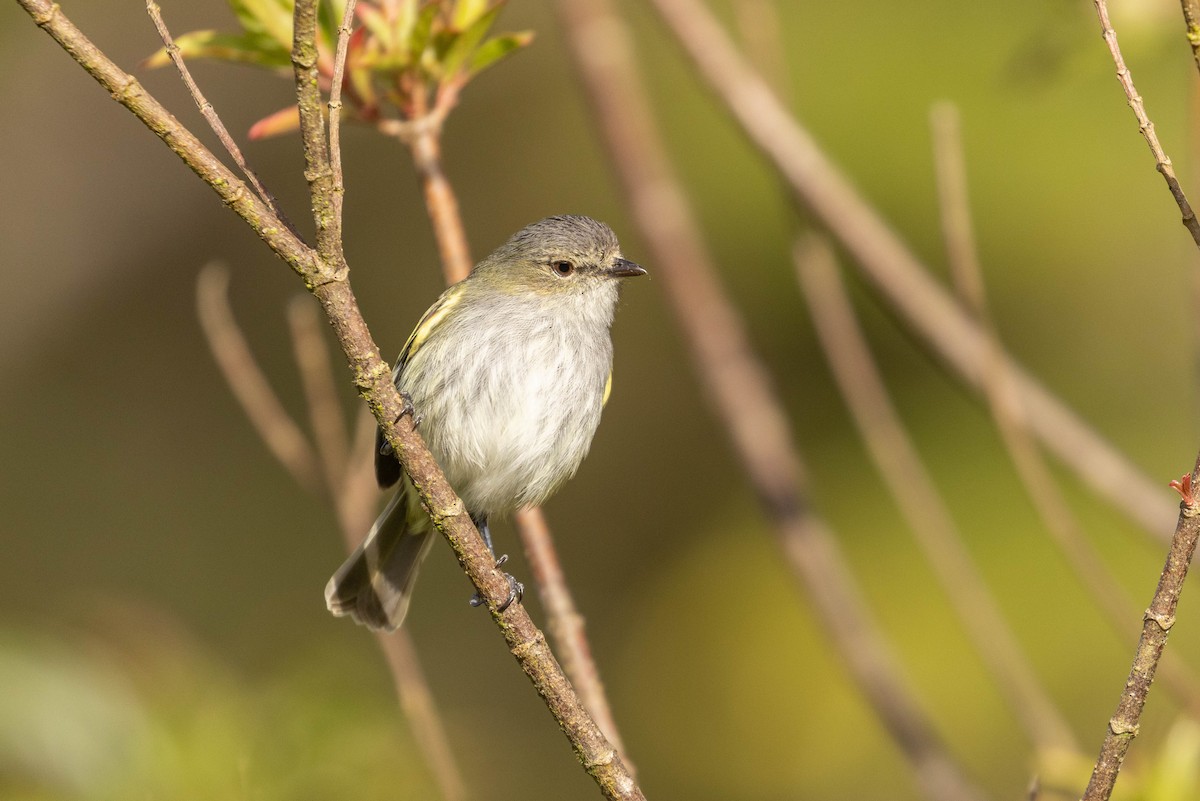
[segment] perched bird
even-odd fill
[[[528,225],[473,268],[469,276],[445,291],[423,317],[405,345],[393,371],[393,380],[411,405],[420,432],[491,549],[488,520],[547,500],[577,469],[587,453],[611,387],[612,351],[610,332],[622,278],[644,275],[644,268],[623,258],[616,236],[607,225],[585,216],[556,216]],[[383,488],[400,485],[363,542],[331,578],[324,593],[330,611],[377,630],[395,630],[404,621],[419,564],[433,542],[435,530],[391,448],[378,435],[375,462],[377,480]],[[520,585],[510,577],[514,590],[508,602],[519,596]]]

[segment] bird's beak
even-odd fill
[[[639,265],[631,261],[621,258],[619,258],[614,261],[612,266],[605,271],[609,276],[620,278],[641,276],[647,273],[646,269]]]

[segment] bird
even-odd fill
[[[552,216],[524,227],[474,267],[466,278],[448,288],[425,313],[404,346],[391,374],[421,435],[495,556],[488,521],[524,507],[542,504],[575,473],[589,449],[612,387],[612,344],[610,330],[624,279],[647,274],[643,267],[623,257],[617,237],[609,226],[584,215]],[[377,631],[395,631],[405,619],[418,569],[435,538],[435,529],[396,456],[379,431],[376,438],[375,471],[380,488],[397,488],[363,541],[327,582],[325,596],[328,610]],[[512,591],[504,607],[520,597],[521,584],[509,575]]]

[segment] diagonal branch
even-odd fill
[[[341,407],[338,401],[328,355],[320,326],[319,314],[306,297],[298,295],[288,306],[288,316],[294,355],[306,397],[311,429],[324,474],[324,479],[331,497],[340,504],[340,490],[344,483],[347,464],[347,445]]]
[[[823,239],[814,238],[796,243],[794,258],[803,293],[836,382],[880,475],[951,601],[954,610],[1015,715],[1039,749],[1079,750],[1073,733],[1040,681],[962,540],[961,533],[888,396],[887,391],[839,277],[832,251]]]
[[[296,232],[282,211],[276,199],[261,182],[255,172],[249,168],[236,142],[230,134],[212,105],[204,96],[191,75],[177,45],[166,26],[159,6],[155,0],[147,0],[147,10],[164,44],[167,53],[174,64],[202,115],[257,194],[267,205],[273,213],[283,221],[291,231]]]
[[[1102,34],[1115,65],[1118,79],[1138,123],[1139,129],[1155,160],[1157,170],[1163,177],[1182,215],[1181,221],[1188,230],[1197,246],[1200,247],[1200,224],[1176,176],[1172,163],[1158,140],[1154,125],[1145,111],[1144,102],[1135,87],[1118,45],[1116,33],[1109,19],[1106,0],[1094,0],[1094,5],[1100,22]],[[1188,6],[1185,2],[1184,8],[1186,13]]]
[[[317,280],[323,266],[316,254],[270,210],[269,206],[259,198],[164,107],[145,90],[135,78],[119,68],[67,19],[58,4],[47,0],[17,0],[37,25],[49,35],[119,103],[133,113],[218,194],[222,201],[243,219],[270,248],[307,282]]]
[[[1183,498],[1175,532],[1157,588],[1143,619],[1143,628],[1129,675],[1115,712],[1110,721],[1098,758],[1082,801],[1107,801],[1110,797],[1125,756],[1139,728],[1140,717],[1170,632],[1175,622],[1175,615],[1183,584],[1200,538],[1200,505],[1192,493],[1194,488],[1200,488],[1200,456],[1193,471],[1176,483]]]
[[[735,49],[708,9],[696,0],[650,0],[653,7],[750,140],[773,165],[800,206],[810,210],[848,252],[872,286],[964,382],[977,391],[982,390],[987,337],[935,280],[928,269],[858,192]],[[1005,355],[1026,412],[1022,422],[1087,485],[1155,537],[1164,538],[1172,511],[1164,493],[1145,474],[1017,363]]]
[[[230,273],[223,265],[209,264],[199,272],[197,287],[197,307],[198,317],[214,358],[232,392],[265,445],[297,483],[306,491],[318,491],[321,482],[317,456],[299,427],[290,417],[259,367],[228,305],[227,294]]]

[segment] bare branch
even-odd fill
[[[319,281],[324,266],[317,256],[280,218],[168,111],[143,88],[135,78],[122,70],[109,59],[69,21],[58,5],[50,0],[17,0],[33,20],[122,105],[133,113],[218,194],[222,201],[243,219],[268,245],[281,258],[308,283]]]
[[[1143,100],[1134,86],[1130,72],[1125,64],[1118,45],[1116,33],[1109,19],[1106,0],[1094,0],[1094,5],[1100,22],[1102,34],[1115,65],[1118,79],[1138,123],[1139,128],[1155,160],[1157,170],[1161,173],[1182,215],[1181,221],[1188,230],[1197,246],[1200,247],[1200,224],[1175,174],[1171,160],[1165,153],[1157,137],[1154,125],[1146,113]],[[1185,14],[1188,6],[1185,0]]]
[[[464,801],[468,796],[440,717],[434,704],[432,696],[417,658],[416,650],[411,637],[406,629],[402,628],[392,633],[376,632],[376,636],[385,654],[394,678],[397,693],[406,716],[413,726],[416,741],[433,773],[444,801]]]
[[[341,523],[344,531],[352,532],[356,546],[368,529],[377,512],[376,503],[379,493],[374,473],[374,454],[377,426],[375,419],[368,408],[363,406],[358,413],[341,491],[337,496],[341,499],[339,505],[346,512],[340,512]]]
[[[651,0],[655,9],[748,137],[777,169],[800,206],[810,209],[853,258],[880,295],[913,328],[970,387],[982,389],[986,336],[931,277],[928,270],[848,181],[737,52],[706,7],[695,0]],[[1155,537],[1162,538],[1172,512],[1164,494],[1144,473],[1010,358],[1006,356],[1026,410],[1024,424],[1087,485]]]
[[[1038,749],[1080,750],[1072,732],[1038,678],[969,552],[963,545],[961,534],[894,408],[838,276],[833,254],[824,240],[816,237],[796,243],[794,259],[810,313],[835,379],[879,473],[950,599],[971,641],[989,669],[1012,710]]]
[[[284,222],[294,234],[295,230],[280,208],[276,199],[265,187],[254,172],[248,166],[236,142],[230,134],[212,105],[204,96],[190,73],[176,43],[166,27],[159,5],[153,0],[147,0],[147,10],[164,44],[167,53],[174,64],[202,115],[257,194],[277,217]]]
[[[309,187],[313,215],[317,230],[317,251],[325,262],[336,266],[334,280],[339,280],[346,270],[342,249],[340,216],[335,213],[335,199],[340,193],[335,191],[334,176],[327,143],[321,94],[319,86],[318,53],[315,36],[317,17],[317,0],[296,0],[293,15],[293,43],[291,55],[295,76],[302,138],[306,168],[305,177]]]
[[[440,135],[442,123],[449,107],[440,106],[410,122],[383,121],[377,126],[380,131],[397,138],[409,148],[425,199],[426,207],[434,232],[446,281],[449,285],[462,280],[471,272],[473,264],[455,193],[442,168],[440,150]]]
[[[1142,632],[1128,678],[1114,714],[1108,723],[1108,731],[1082,801],[1107,801],[1110,797],[1122,763],[1133,739],[1137,735],[1141,715],[1170,631],[1175,622],[1175,615],[1183,584],[1200,538],[1200,505],[1193,493],[1193,488],[1200,488],[1200,456],[1193,471],[1176,483],[1183,499],[1175,532],[1159,582],[1149,607],[1144,615]]]
[[[1186,27],[1186,36],[1198,69],[1200,71],[1200,0],[1181,0],[1181,5]]]
[[[873,621],[833,536],[811,509],[803,490],[803,473],[787,418],[748,342],[741,319],[724,294],[693,217],[667,161],[630,51],[628,31],[604,0],[561,0],[557,6],[592,107],[593,117],[620,178],[632,213],[650,250],[708,396],[728,434],[793,571],[807,591],[820,622],[857,685],[907,759],[923,791],[932,799],[960,801],[982,797],[940,740]]]
[[[290,417],[263,374],[231,312],[228,301],[229,270],[222,265],[208,264],[199,273],[197,287],[197,309],[201,326],[215,360],[241,407],[268,449],[301,487],[309,492],[318,492],[321,486],[320,469],[317,457],[300,428]]]

